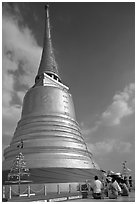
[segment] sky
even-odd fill
[[[132,170],[131,174],[134,174],[135,168],[135,14],[133,2],[111,2],[107,3],[93,2],[70,2],[66,3],[60,2],[53,3],[49,2],[50,14],[51,34],[54,51],[60,74],[63,83],[69,87],[72,95],[76,114],[76,118],[80,126],[83,137],[94,157],[101,169],[117,172],[121,170],[123,161],[127,161],[127,166]],[[25,94],[30,87],[34,85],[34,81],[39,67],[43,43],[45,15],[44,7],[45,3],[15,2],[13,3],[3,3],[2,12],[2,109],[2,149],[4,150],[10,143],[14,133],[18,121],[20,120],[22,108],[22,101]]]

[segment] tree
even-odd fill
[[[24,154],[23,156],[22,152],[18,152],[20,153],[16,156],[16,158],[13,163],[12,168],[11,166],[10,173],[8,175],[8,180],[12,182],[10,183],[16,183],[21,184],[19,183],[24,182],[28,180],[28,176],[30,175],[29,170],[26,166],[26,162],[24,160]]]
[[[28,180],[28,178],[30,175],[29,170],[26,166],[26,161],[25,163],[23,152],[22,154],[21,150],[23,147],[23,141],[22,138],[20,142],[17,146],[18,149],[19,147],[19,154],[18,154],[13,162],[13,164],[10,170],[10,173],[8,175],[8,179],[7,183],[16,184],[14,183],[18,184],[18,185],[19,195],[20,193],[20,184],[23,183],[29,183],[32,181]]]

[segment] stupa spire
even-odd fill
[[[49,5],[45,5],[45,28],[44,37],[43,48],[41,60],[40,65],[38,71],[38,75],[37,73],[36,79],[39,79],[43,73],[52,74],[56,76],[60,79],[58,72],[58,69],[54,54],[53,49],[51,38],[50,28],[49,11]]]

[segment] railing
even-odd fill
[[[30,198],[38,196],[42,195],[41,196],[42,198],[48,201],[52,200],[56,200],[58,197],[58,200],[62,198],[63,199],[61,196],[63,195],[67,196],[64,198],[65,200],[69,199],[74,199],[78,198],[78,192],[80,196],[80,193],[81,189],[80,184],[75,185],[73,184],[66,184],[67,186],[67,190],[66,188],[64,192],[64,190],[62,184],[52,184],[50,185],[54,185],[54,192],[52,192],[50,191],[52,187],[53,186],[47,186],[50,184],[41,184],[42,187],[40,188],[35,184],[28,185],[26,186],[22,184],[23,185],[18,186],[17,185],[15,189],[15,185],[7,185],[3,186],[3,199],[6,199],[10,201],[12,199],[23,197]],[[19,190],[22,190],[18,188],[24,187],[26,188],[22,191]],[[50,187],[50,189],[47,188]],[[77,194],[75,195],[72,194]],[[36,188],[37,186],[37,190]],[[70,197],[72,196],[72,198]]]

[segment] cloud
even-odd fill
[[[126,153],[130,153],[131,152],[131,148],[132,146],[130,142],[125,142],[113,139],[109,139],[99,142],[97,142],[93,144],[89,143],[88,146],[88,147],[93,154],[97,155],[101,155],[101,156],[112,153],[112,152],[116,152],[120,154]]]
[[[129,85],[125,87],[123,91],[119,92],[118,93],[114,95],[111,105],[109,105],[107,109],[100,115],[98,120],[95,123],[95,125],[87,126],[83,125],[85,124],[83,122],[81,128],[82,130],[82,134],[85,136],[91,135],[93,133],[97,131],[99,127],[110,127],[120,125],[121,122],[123,118],[132,115],[135,111],[135,85],[134,83],[130,83]]]
[[[114,144],[114,141],[112,140],[107,141],[97,142],[93,144],[89,144],[88,146],[92,153],[93,152],[95,154],[104,154],[112,152]]]
[[[10,135],[12,137],[17,123],[20,117],[21,113],[21,107],[16,105],[12,106],[6,107],[3,108],[3,134]]]
[[[93,127],[87,127],[83,126],[81,129],[82,135],[86,136],[87,135],[91,134],[97,130],[98,128],[98,126],[96,125]]]
[[[124,88],[124,90],[119,92],[115,94],[112,100],[112,103],[108,106],[104,112],[103,111],[95,122],[94,120],[94,124],[90,126],[86,126],[83,122],[81,126],[83,135],[87,144],[89,151],[91,151],[96,158],[102,165],[105,169],[104,161],[105,159],[105,163],[108,163],[109,158],[120,157],[116,159],[118,160],[126,158],[124,157],[131,159],[131,154],[133,158],[134,156],[134,127],[133,123],[134,123],[133,117],[128,118],[127,117],[132,115],[135,111],[135,85],[132,83],[130,84]],[[123,118],[127,118],[126,122],[127,123],[122,123]]]
[[[125,141],[121,142],[123,141],[120,142],[117,144],[115,146],[116,151],[122,153],[130,153],[131,151],[132,146],[130,142],[123,142]]]
[[[5,138],[8,135],[13,136],[14,130],[17,124],[17,122],[20,118],[21,112],[22,101],[27,89],[31,87],[34,83],[34,81],[38,68],[42,49],[37,43],[31,31],[28,27],[23,25],[23,19],[20,14],[19,8],[16,7],[12,9],[9,4],[5,3],[3,8],[2,29],[2,69],[3,69],[2,76],[3,74],[2,88],[3,92],[2,93],[3,111],[2,109],[3,121],[3,134]]]
[[[100,125],[100,123],[107,126],[112,126],[119,125],[121,121],[124,117],[128,116],[134,113],[134,94],[135,86],[132,82],[132,84],[128,84],[130,85],[126,87],[125,88],[123,92],[119,92],[118,94],[114,95],[112,104],[108,107],[106,111],[102,113],[101,120],[99,123]]]
[[[14,75],[15,70],[21,70],[22,68],[22,73],[18,75],[18,79],[21,84],[24,84],[30,86],[34,83],[34,79],[37,71],[40,59],[41,49],[37,44],[33,36],[31,31],[26,27],[22,27],[15,21],[11,18],[5,16],[4,15],[2,24],[3,44],[3,53],[4,73],[9,71],[10,69]]]

